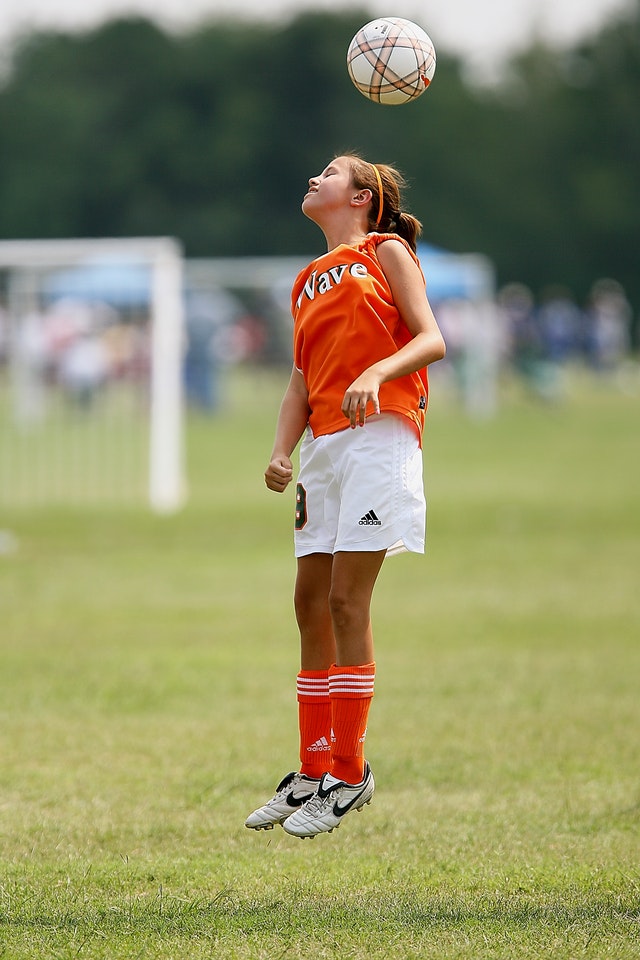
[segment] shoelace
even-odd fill
[[[276,793],[274,799],[284,798],[288,792],[291,792],[300,781],[301,777],[298,773],[292,780],[279,790]]]
[[[322,813],[327,808],[333,804],[336,798],[338,787],[333,787],[324,797],[317,793],[304,804],[305,812],[308,812],[314,815]]]
[[[303,805],[305,812],[314,815],[314,816],[322,813],[324,809],[329,805],[330,800],[330,796],[325,797],[321,797],[317,794],[316,794]]]
[[[302,774],[298,773],[289,783],[276,793],[274,799],[283,799],[289,793],[293,793],[296,787],[300,786],[305,778]]]

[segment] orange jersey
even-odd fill
[[[357,246],[341,245],[315,260],[298,275],[292,288],[292,310],[294,321],[294,363],[303,375],[309,396],[310,415],[309,424],[314,436],[329,434],[348,428],[349,424],[341,410],[344,393],[353,381],[372,364],[395,353],[412,338],[394,303],[389,284],[377,257],[377,245],[387,239],[403,240],[395,234],[370,234]],[[415,425],[421,439],[428,396],[427,371],[420,371],[381,384],[379,395],[381,413],[392,412],[408,417]],[[405,244],[414,260],[418,262],[409,245]]]

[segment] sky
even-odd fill
[[[488,0],[484,3],[473,0],[351,0],[0,0],[0,45],[4,45],[18,31],[35,28],[86,29],[119,15],[135,13],[150,17],[166,28],[183,29],[222,15],[244,16],[259,20],[283,19],[306,9],[336,11],[358,6],[371,12],[371,18],[387,15],[401,16],[419,23],[431,37],[437,49],[442,48],[465,59],[471,68],[489,75],[496,65],[520,49],[525,48],[536,35],[553,44],[569,46],[592,33],[618,12],[627,8],[632,0]]]

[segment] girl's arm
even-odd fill
[[[352,427],[364,423],[366,407],[369,402],[373,403],[376,413],[380,412],[378,396],[379,389],[382,383],[413,373],[444,357],[447,349],[426,295],[423,278],[419,267],[401,242],[390,239],[378,244],[378,258],[389,284],[395,304],[403,321],[412,335],[412,339],[395,353],[373,364],[354,380],[345,393],[341,410],[350,421]]]
[[[293,478],[293,466],[290,458],[307,425],[310,411],[308,401],[308,393],[304,379],[299,370],[293,366],[291,377],[282,401],[276,427],[276,434],[270,462],[265,473],[265,481],[268,488],[276,492],[283,492]]]

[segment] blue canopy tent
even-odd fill
[[[151,301],[151,266],[127,258],[105,257],[96,257],[64,270],[57,271],[45,280],[43,291],[46,297],[51,301],[62,299],[73,299],[88,302],[103,302],[117,309],[128,309],[145,308]]]
[[[485,300],[494,297],[495,283],[493,266],[485,256],[478,254],[457,254],[426,243],[418,244],[417,252],[426,279],[427,293],[433,305],[444,300],[461,299],[476,301]]]

